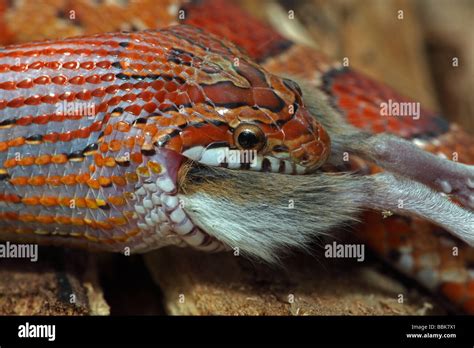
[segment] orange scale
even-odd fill
[[[144,110],[148,113],[152,113],[157,109],[157,105],[155,103],[151,102],[147,103],[142,106]]]
[[[49,142],[52,143],[56,143],[54,142],[58,141],[59,135],[58,133],[50,133],[43,136],[43,141]]]
[[[108,74],[105,74],[101,76],[101,80],[105,82],[110,82],[115,80],[115,74],[111,73],[106,73]]]
[[[76,184],[76,175],[74,174],[69,174],[67,175],[66,175],[61,178],[61,182],[66,185],[72,185]]]
[[[23,215],[19,216],[18,220],[22,221],[23,222],[31,222],[35,221],[35,216],[31,214],[21,214]]]
[[[109,222],[117,226],[121,226],[126,224],[128,223],[127,219],[121,216],[122,217],[112,217],[108,219]]]
[[[105,230],[111,230],[115,227],[114,226],[106,222],[102,221],[97,221],[96,224],[97,228]]]
[[[138,175],[135,173],[126,173],[125,176],[127,183],[136,183],[138,180]]]
[[[44,62],[40,61],[35,61],[37,62],[34,62],[30,64],[29,65],[29,69],[36,69],[34,70],[42,68],[44,66]]]
[[[157,91],[161,91],[163,89],[164,85],[164,81],[158,80],[156,81],[154,81],[151,85],[153,89]]]
[[[75,217],[71,217],[70,219],[70,223],[73,225],[78,226],[83,226],[84,224],[84,223],[83,219]]]
[[[141,153],[133,153],[130,155],[130,159],[135,163],[138,163],[139,164],[143,162],[143,157]]]
[[[33,186],[43,186],[46,182],[46,177],[45,179],[44,175],[37,175],[39,176],[35,176],[29,179],[28,178],[28,183]]]
[[[56,61],[53,61],[49,62],[45,62],[44,65],[46,68],[54,70],[58,70],[61,66],[61,63],[60,63]]]
[[[69,142],[73,137],[74,131],[69,131],[65,133],[62,133],[58,134],[58,140],[62,142]]]
[[[44,115],[52,122],[61,122],[65,120],[66,120],[66,115],[60,114],[55,114],[51,115]],[[68,119],[69,118],[75,117],[72,115],[67,115]]]
[[[125,205],[126,202],[124,198],[119,196],[111,196],[113,197],[109,197],[108,200],[109,203],[115,206],[121,206]]]
[[[54,219],[54,217],[50,216],[45,216],[39,215],[41,216],[36,216],[35,220],[40,223],[43,224],[51,224],[55,222]]]
[[[18,137],[8,141],[7,143],[9,147],[21,146],[25,144],[25,139],[22,137]]]
[[[20,65],[15,65],[10,67],[11,70],[17,72],[22,72],[27,70],[28,69],[28,65],[26,64],[18,64]]]
[[[35,157],[29,156],[30,157],[25,157],[19,160],[17,163],[22,166],[29,166],[34,164],[35,162]]]
[[[90,209],[97,209],[98,207],[97,203],[95,199],[87,198],[85,198],[85,202],[86,206]]]
[[[74,202],[74,203],[77,207],[77,200],[72,199],[68,197],[60,197],[58,200],[59,205],[64,206],[71,206],[71,203]]]
[[[141,230],[137,228],[136,228],[132,230],[131,230],[125,233],[128,235],[126,236],[133,237],[141,233]]]
[[[88,70],[94,69],[95,65],[96,64],[92,61],[88,61],[80,63],[80,68]]]
[[[16,89],[18,85],[14,82],[13,81],[10,81],[6,82],[0,83],[0,89],[7,90],[12,90]]]
[[[25,99],[22,97],[14,99],[11,101],[6,103],[6,106],[9,107],[14,108],[23,106],[25,102]]]
[[[167,92],[175,92],[178,88],[178,87],[177,83],[173,82],[174,81],[170,81],[166,83],[164,87]]]
[[[176,76],[180,76],[180,75],[183,71],[184,70],[182,66],[177,66],[173,68],[173,71]]]
[[[111,66],[111,62],[107,61],[101,61],[96,63],[96,66],[103,69],[109,69]]]
[[[7,194],[5,197],[6,200],[13,203],[20,203],[22,200],[23,199],[19,196],[15,194]]]
[[[127,183],[124,177],[118,176],[113,175],[111,178],[113,183],[119,186],[125,186]]]
[[[145,142],[145,137],[142,135],[136,135],[134,138],[134,142],[137,146],[142,147]]]
[[[43,197],[39,200],[40,204],[44,205],[45,206],[51,206],[58,205],[58,199],[57,197],[49,196],[45,196],[47,197]]]
[[[118,104],[122,101],[122,97],[120,96],[116,96],[114,97],[113,97],[106,103],[110,106],[114,106]],[[101,110],[101,106],[103,105],[102,103],[99,107],[99,111],[104,112],[107,110]]]
[[[66,216],[58,216],[54,218],[54,219],[56,223],[66,225],[70,225],[71,223],[71,218]]]
[[[85,83],[86,81],[84,77],[79,75],[80,76],[76,76],[70,79],[69,78],[69,83],[73,84],[74,85],[81,85]]]
[[[98,180],[94,179],[89,179],[87,182],[88,186],[93,189],[100,189],[101,187],[101,185],[100,185]]]
[[[132,114],[136,116],[139,116],[141,112],[142,108],[140,105],[130,105],[124,109],[124,111]]]
[[[149,86],[151,86],[151,84],[150,82],[140,81],[133,85],[133,89],[148,89]],[[149,92],[152,93],[153,95],[153,92]]]
[[[85,100],[90,100],[92,98],[92,94],[91,91],[85,90],[86,91],[82,91],[78,93],[77,93],[76,97],[80,100],[87,101]]]
[[[41,97],[40,101],[47,104],[55,104],[59,101],[59,97],[56,95],[46,95]],[[25,103],[26,105],[26,102]]]
[[[154,95],[154,99],[160,103],[159,105],[161,108],[161,103],[165,100],[166,92],[165,90],[161,89]]]
[[[104,165],[107,167],[112,167],[116,166],[116,163],[114,158],[112,157],[106,157],[104,160]]]
[[[98,242],[99,240],[98,238],[92,235],[89,235],[91,234],[87,232],[82,236],[88,240],[94,242]],[[94,225],[93,227],[95,227]],[[92,224],[91,225],[92,227]]]
[[[126,241],[130,238],[128,236],[124,236],[116,235],[112,237],[113,242],[112,240],[111,244],[113,244],[117,242],[123,243],[128,242]]]
[[[38,197],[34,196],[35,197],[24,197],[21,202],[27,205],[38,205],[40,201]]]
[[[109,149],[109,148],[108,144],[104,142],[105,143],[101,143],[99,147],[99,151],[104,153],[108,151]]]
[[[103,187],[106,187],[111,185],[111,179],[109,177],[101,176],[100,176],[98,180],[99,185]]]
[[[148,102],[152,100],[153,99],[154,93],[153,93],[149,91],[143,91],[137,96],[144,101]]]
[[[60,186],[61,184],[61,177],[59,176],[50,176],[52,177],[48,177],[46,180],[47,183],[54,186]]]
[[[111,151],[115,152],[121,149],[122,145],[121,141],[116,139],[113,139],[108,145],[108,149]]]
[[[110,94],[114,94],[120,89],[119,86],[115,85],[111,85],[113,86],[107,86],[109,87],[105,88],[106,93]]]
[[[120,121],[115,124],[115,129],[118,131],[123,132],[127,132],[131,129],[131,125],[128,123],[124,121]]]
[[[102,167],[104,164],[104,157],[100,154],[95,154],[94,156],[94,160],[95,164],[99,167]]]
[[[134,147],[135,145],[135,137],[127,137],[123,142],[126,147],[130,149]]]
[[[3,165],[5,168],[9,168],[14,167],[17,165],[17,160],[14,158],[10,158],[12,159],[8,159],[4,161]]]
[[[137,95],[133,93],[127,93],[121,97],[123,101],[129,102],[133,102],[137,99]],[[132,89],[133,87],[133,85],[131,84],[129,84],[129,88],[126,89]],[[123,86],[125,86],[124,84]]]
[[[30,116],[25,116],[18,119],[16,122],[17,125],[24,126],[30,125],[33,121],[33,116],[29,115]]]
[[[85,174],[80,174],[76,175],[76,182],[79,184],[85,184],[90,178],[90,174],[88,173],[83,173]]]
[[[95,110],[97,115],[100,112],[107,112],[108,107],[109,109],[109,104],[107,103],[99,103],[101,104],[97,105],[96,110]],[[120,97],[118,97],[119,99],[120,102]]]
[[[28,180],[30,180],[26,177],[23,176],[21,177],[12,178],[9,180],[10,184],[11,184],[15,186],[24,186],[28,184]]]
[[[178,95],[179,94],[175,91],[171,91],[173,92],[166,92],[164,96],[165,100],[169,100],[175,104],[177,103],[175,101]],[[171,106],[173,105],[168,105]]]

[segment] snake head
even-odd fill
[[[253,154],[254,162],[249,165],[241,164],[240,169],[250,169],[260,171],[277,172],[290,174],[311,172],[321,166],[327,159],[330,149],[330,139],[323,127],[315,120],[305,108],[302,99],[301,89],[292,80],[280,78],[260,70],[251,79],[254,83],[263,81],[263,76],[268,86],[262,87],[254,87],[254,105],[242,107],[232,125],[232,132],[233,136],[229,144],[232,149],[236,149],[242,154],[241,159],[246,159],[245,154]],[[251,70],[247,68],[247,77]],[[232,164],[228,162],[227,167]]]
[[[178,104],[185,106],[175,111],[166,108],[167,113],[172,115],[176,124],[171,126],[172,131],[168,131],[169,119],[160,114],[156,119],[161,129],[154,138],[159,147],[169,148],[195,161],[209,165],[237,169],[298,174],[314,171],[326,161],[330,151],[330,139],[323,127],[310,114],[303,103],[301,90],[293,80],[281,78],[268,72],[231,43],[193,27],[180,26],[167,29],[159,33],[166,32],[169,43],[166,57],[169,70],[180,71],[181,75],[174,77],[176,99],[186,102]]]

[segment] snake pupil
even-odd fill
[[[258,145],[260,141],[256,134],[249,130],[245,130],[240,133],[238,137],[238,141],[241,147],[245,149],[251,149]]]

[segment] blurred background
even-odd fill
[[[372,0],[298,0],[264,1],[242,0],[242,4],[254,14],[273,24],[275,28],[297,40],[319,47],[323,52],[337,60],[348,57],[352,66],[379,80],[386,82],[400,92],[418,100],[434,109],[441,110],[446,117],[462,125],[466,129],[474,135],[474,0],[388,0],[384,1]],[[295,20],[288,20],[288,11],[294,11]],[[453,66],[453,58],[458,58],[458,66]]]

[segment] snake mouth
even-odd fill
[[[143,166],[137,168],[137,181],[132,195],[134,214],[136,218],[136,225],[141,231],[141,239],[144,243],[144,247],[137,246],[138,251],[145,251],[156,248],[157,245],[162,246],[167,245],[190,246],[197,249],[207,251],[218,251],[223,249],[223,244],[196,226],[187,214],[179,197],[181,168],[186,166],[185,157],[173,151],[162,149],[152,157],[146,159]]]
[[[246,170],[287,174],[305,174],[309,170],[305,166],[297,164],[291,161],[288,154],[282,153],[278,153],[270,155],[265,155],[259,154],[254,150],[249,150],[231,149],[227,146],[215,147],[211,147],[195,146],[183,152],[183,155],[192,160],[205,165],[222,167],[224,168]]]

